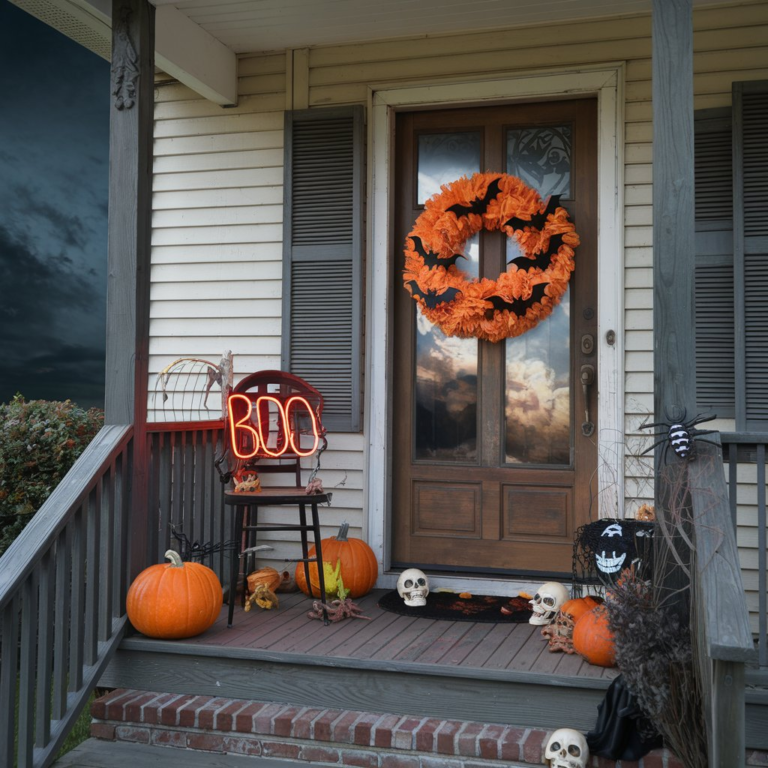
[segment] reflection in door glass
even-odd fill
[[[552,464],[567,465],[571,464],[570,447],[570,290],[550,316],[522,336],[507,340],[506,355],[506,400],[505,405],[506,427],[506,461],[514,463]]]
[[[475,461],[477,456],[477,401],[478,343],[476,339],[448,338],[416,310],[416,328],[415,459],[444,461]],[[480,132],[459,133],[425,134],[418,137],[418,200],[421,205],[443,185],[464,175],[468,176],[480,171]],[[479,278],[479,234],[466,242],[464,250],[465,260],[459,260],[460,268],[470,278]]]
[[[475,461],[477,456],[477,409],[478,345],[476,339],[448,338],[417,311],[416,332],[416,372],[415,459],[460,462]]]
[[[550,316],[522,336],[506,340],[506,364],[505,431],[506,461],[512,463],[569,465],[571,461],[570,355],[570,289]],[[552,193],[570,196],[571,155],[571,126],[508,130],[507,139],[507,172],[521,178],[540,193],[545,200]],[[521,255],[515,240],[507,238],[507,261]]]
[[[469,176],[480,171],[480,161],[481,141],[480,132],[463,132],[420,135],[418,141],[418,204],[423,205],[427,199],[440,191],[441,185],[454,181],[464,175]]]
[[[572,144],[572,131],[569,125],[516,129],[507,131],[507,172],[522,179],[526,183],[535,189],[545,198],[553,194],[558,194],[566,198],[570,197],[570,183]]]

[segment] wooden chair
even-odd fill
[[[258,531],[297,531],[301,533],[302,555],[307,583],[312,595],[309,562],[317,562],[320,591],[318,597],[325,599],[325,590],[318,505],[331,501],[331,493],[307,495],[301,481],[301,460],[325,449],[327,442],[322,422],[323,398],[319,391],[301,378],[282,371],[261,371],[248,376],[235,386],[229,398],[227,436],[230,451],[242,467],[256,471],[259,475],[270,473],[292,474],[293,485],[263,487],[259,492],[225,492],[225,504],[233,509],[233,534],[239,548],[236,557],[233,552],[230,576],[228,626],[232,626],[239,560],[243,550],[256,547]],[[297,506],[299,513],[299,523],[258,523],[259,506],[273,506]],[[307,533],[310,529],[313,533],[316,556],[310,559]],[[247,575],[252,557],[243,556],[244,579]],[[307,505],[311,509],[312,523],[307,522]]]

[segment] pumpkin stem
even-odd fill
[[[180,556],[176,551],[170,549],[165,552],[165,558],[170,560],[171,562],[169,567],[178,568],[183,567],[183,563]]]
[[[347,541],[348,539],[349,523],[345,521],[341,524],[338,532],[336,538],[337,541]]]

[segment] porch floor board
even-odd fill
[[[377,604],[385,590],[376,590],[356,602],[371,620],[347,620],[324,627],[321,622],[308,619],[306,615],[313,602],[302,593],[280,595],[280,609],[268,613],[257,608],[247,613],[238,607],[232,628],[227,628],[227,609],[225,605],[215,625],[203,635],[180,642],[188,645],[246,649],[347,659],[408,663],[470,669],[504,670],[583,678],[614,678],[616,670],[593,666],[574,655],[549,653],[537,627],[527,624],[499,624],[443,621],[407,617],[382,610]]]

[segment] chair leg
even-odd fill
[[[301,531],[301,537],[302,553],[305,576],[308,591],[310,597],[314,597],[310,574],[310,569],[308,559],[307,520],[306,515],[306,509],[304,504],[300,504],[299,508]]]
[[[244,507],[239,505],[234,507],[234,547],[231,554],[230,573],[229,591],[228,598],[228,627],[232,627],[234,613],[235,599],[239,569],[239,559],[242,543],[243,521]]]
[[[311,505],[312,512],[313,530],[319,579],[320,591],[323,607],[323,617],[325,626],[330,624],[325,606],[327,597],[325,587],[320,527],[317,503],[314,501]]]
[[[250,553],[243,556],[243,568],[244,586],[241,603],[243,607],[245,606],[247,590],[247,575],[256,569],[256,553]],[[245,520],[245,526],[258,526],[258,506],[252,507],[246,507]],[[256,530],[246,530],[245,545],[246,548],[256,547],[258,534]]]

